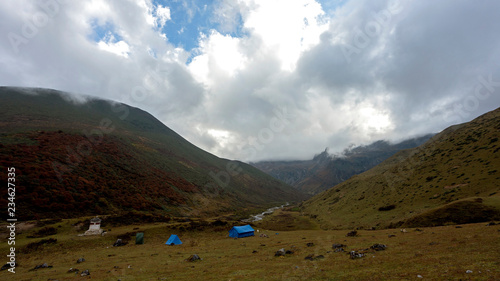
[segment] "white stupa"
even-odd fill
[[[89,229],[83,234],[86,235],[101,235],[103,231],[104,230],[100,229],[101,219],[96,216],[96,217],[91,219]]]

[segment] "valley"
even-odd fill
[[[19,231],[16,244],[16,253],[19,263],[16,267],[16,280],[81,280],[90,278],[100,280],[258,280],[287,280],[415,280],[421,278],[432,280],[498,280],[500,276],[498,254],[500,242],[500,224],[490,225],[483,223],[416,228],[406,228],[404,234],[400,229],[358,230],[356,237],[346,237],[347,230],[322,230],[315,228],[312,220],[309,229],[301,229],[309,219],[294,211],[284,210],[265,217],[263,223],[268,226],[266,220],[272,220],[272,229],[257,224],[252,227],[258,231],[253,237],[235,239],[227,237],[229,228],[239,222],[220,220],[217,224],[214,220],[181,222],[136,223],[104,226],[108,232],[103,236],[77,237],[88,224],[88,218],[53,221],[41,226],[44,221],[24,223],[30,228]],[[387,245],[384,251],[368,251],[364,257],[353,259],[349,257],[348,251],[368,248],[375,244]],[[58,234],[37,238],[26,238],[44,227],[54,227]],[[177,234],[182,241],[183,245],[169,246],[164,244],[171,234]],[[138,232],[144,232],[144,245],[134,245],[134,235]],[[112,246],[118,237],[128,240],[126,246],[116,247]],[[58,239],[53,243],[47,243],[37,247],[29,246],[45,239]],[[331,245],[343,243],[346,252],[335,252]],[[283,256],[274,256],[281,247],[292,252]],[[191,262],[185,260],[195,253],[203,260]],[[12,273],[0,270],[0,278],[9,278]],[[7,243],[1,243],[0,252],[7,252]],[[86,269],[91,275],[83,277],[79,275]],[[52,267],[33,269],[44,263]],[[79,258],[84,258],[85,262],[77,263]],[[305,259],[309,254],[313,256],[312,260]],[[82,228],[78,228],[82,222],[87,224]],[[296,224],[291,220],[286,218],[295,218]],[[259,237],[264,233],[269,237]]]

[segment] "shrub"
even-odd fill
[[[53,227],[44,227],[36,232],[32,235],[30,236],[26,236],[29,238],[40,238],[52,235],[57,234],[57,229]]]
[[[397,207],[393,204],[385,206],[383,206],[378,208],[379,211],[387,211],[395,209]]]

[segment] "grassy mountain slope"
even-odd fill
[[[427,135],[420,137],[407,140],[396,144],[392,144],[386,141],[378,141],[366,146],[360,146],[350,149],[346,149],[341,156],[337,156],[328,154],[327,150],[315,156],[312,160],[300,161],[265,161],[251,164],[278,179],[283,181],[293,186],[306,193],[314,195],[342,182],[348,179],[354,175],[359,174],[370,169],[401,150],[416,147],[422,144],[429,139],[432,135]]]
[[[302,206],[304,212],[316,218],[323,228],[385,227],[391,224],[395,226],[404,225],[432,225],[464,222],[454,217],[445,215],[451,213],[461,213],[472,221],[482,221],[495,218],[500,208],[500,157],[500,108],[477,118],[471,122],[450,127],[417,148],[402,151],[370,170],[354,177],[306,201]]]
[[[0,177],[4,183],[7,179],[7,167],[16,167],[16,192],[17,216],[23,218],[56,217],[68,217],[135,210],[173,215],[212,215],[244,209],[261,208],[282,202],[302,200],[304,196],[289,186],[244,163],[219,158],[194,146],[146,112],[126,105],[93,99],[83,103],[71,102],[68,94],[52,90],[0,87],[0,156]],[[1,204],[7,205],[5,196],[0,199]]]

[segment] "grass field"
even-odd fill
[[[278,213],[267,218],[261,224],[273,229],[299,229],[286,231],[265,229],[255,226],[260,231],[253,237],[234,239],[226,237],[230,225],[205,228],[201,230],[183,231],[178,229],[183,223],[160,223],[114,227],[104,236],[77,237],[82,231],[73,226],[76,220],[64,220],[48,226],[57,229],[57,234],[41,238],[27,238],[43,227],[35,227],[19,231],[16,236],[16,256],[18,264],[15,275],[5,270],[0,272],[0,280],[83,280],[87,279],[102,280],[419,280],[418,274],[427,280],[500,280],[500,225],[488,226],[484,223],[429,228],[409,229],[404,233],[397,229],[373,230],[359,230],[357,237],[346,237],[347,230],[303,230],[305,217],[299,217],[298,212]],[[375,243],[388,245],[386,251],[368,252],[366,258],[350,259],[347,253],[333,252],[332,243],[347,244],[346,251],[368,248]],[[132,235],[137,232],[145,232],[145,245],[135,245],[133,236],[126,246],[112,247],[118,236],[128,233]],[[26,251],[27,244],[50,238],[58,239],[56,244],[45,244],[36,250]],[[170,234],[178,234],[184,244],[177,246],[164,245]],[[82,271],[88,269],[91,276],[82,277],[78,274],[67,272],[71,267]],[[5,261],[10,247],[4,239],[0,249]],[[282,257],[274,257],[275,252],[282,248],[295,252]],[[192,254],[198,254],[203,260],[195,262],[185,261]],[[310,254],[325,257],[311,261],[303,259]],[[31,270],[44,263],[54,267]],[[258,237],[265,232],[270,238]],[[86,261],[82,263],[75,262],[83,257]],[[310,222],[309,226],[315,228],[314,223]]]

